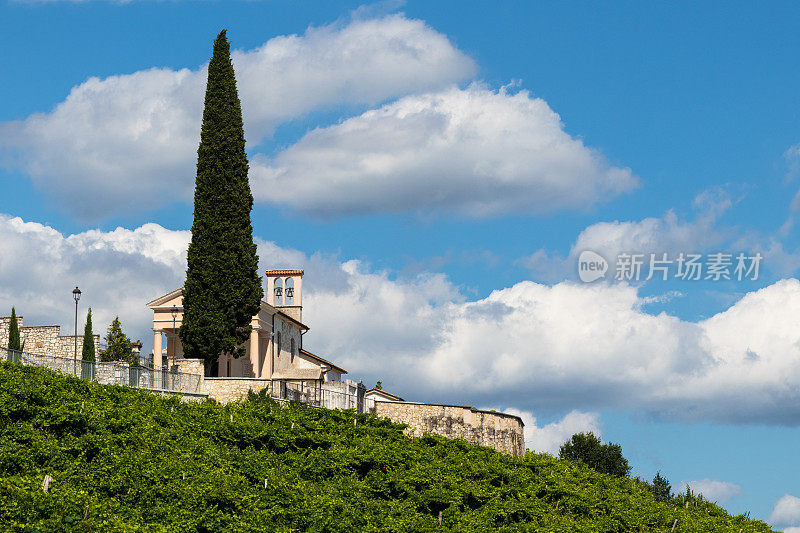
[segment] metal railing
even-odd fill
[[[102,384],[114,384],[150,390],[180,393],[200,393],[201,376],[185,373],[168,371],[164,369],[156,369],[140,366],[131,366],[127,363],[109,362],[92,362],[60,357],[10,350],[0,345],[0,358],[15,363],[26,365],[43,367],[86,380],[95,381]]]
[[[373,399],[365,398],[365,389],[361,387],[355,389],[355,393],[345,392],[330,389],[328,384],[313,380],[280,380],[276,379],[271,381],[270,393],[273,398],[284,400],[301,402],[328,409],[352,409],[360,413],[367,412],[373,410],[375,403]]]

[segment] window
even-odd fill
[[[278,359],[280,357],[281,345],[281,334],[282,333],[278,332],[276,338],[276,343],[277,355]]]
[[[295,350],[295,340],[293,337],[291,340],[291,362],[294,362]]]
[[[285,305],[290,306],[294,305],[294,278],[286,278],[285,283]]]
[[[283,280],[280,278],[276,278],[275,281],[274,291],[275,301],[275,306],[282,306],[284,301],[283,296]]]

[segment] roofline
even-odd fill
[[[340,371],[341,373],[345,374],[349,373],[346,370],[323,358],[312,353],[304,349],[300,349],[300,352],[328,365]]]
[[[176,293],[182,293],[184,286],[182,286],[154,299],[146,304],[149,307],[157,307],[156,303],[169,297],[176,295]]]
[[[373,387],[365,392],[365,394],[375,391],[379,392],[388,396],[395,398],[401,402],[404,402],[403,398],[400,397],[387,391]]]
[[[310,330],[310,327],[304,324],[298,320],[291,316],[287,314],[272,306],[269,306],[274,308],[276,313],[300,326],[302,328],[300,329],[305,329],[306,331]],[[271,304],[266,304],[269,305]]]
[[[263,300],[260,300],[260,304],[272,310],[276,314],[278,314],[292,322],[300,326],[301,329],[310,330],[310,327],[289,315],[279,310],[279,309]],[[157,303],[163,300],[168,300],[182,292],[185,287],[180,287],[149,302],[145,305],[153,309],[163,307]],[[181,309],[184,306],[180,306]]]

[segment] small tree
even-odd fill
[[[603,444],[592,432],[575,434],[560,447],[559,456],[572,462],[582,461],[590,468],[598,472],[621,477],[626,476],[631,472],[628,462],[622,455],[621,446],[613,443]]]
[[[24,341],[21,342],[20,332],[16,315],[15,308],[12,307],[9,329],[8,344],[7,348],[12,351],[24,351]]]
[[[131,348],[130,341],[127,336],[123,333],[118,315],[112,322],[107,331],[107,335],[104,338],[107,348],[101,352],[101,361],[118,361],[122,360],[134,364],[139,361],[132,361],[133,357],[133,353]]]
[[[656,476],[653,478],[652,485],[650,485],[650,490],[658,501],[666,502],[672,499],[673,496],[671,486],[668,480],[660,475],[660,472],[657,472]]]
[[[82,361],[95,362],[96,358],[95,346],[92,322],[92,312],[90,307],[88,310],[83,338],[82,351]]]

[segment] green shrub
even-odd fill
[[[627,476],[630,472],[628,461],[622,455],[620,445],[611,443],[603,444],[592,432],[575,434],[560,447],[559,457],[574,463],[580,461],[590,468],[600,473],[616,476]]]

